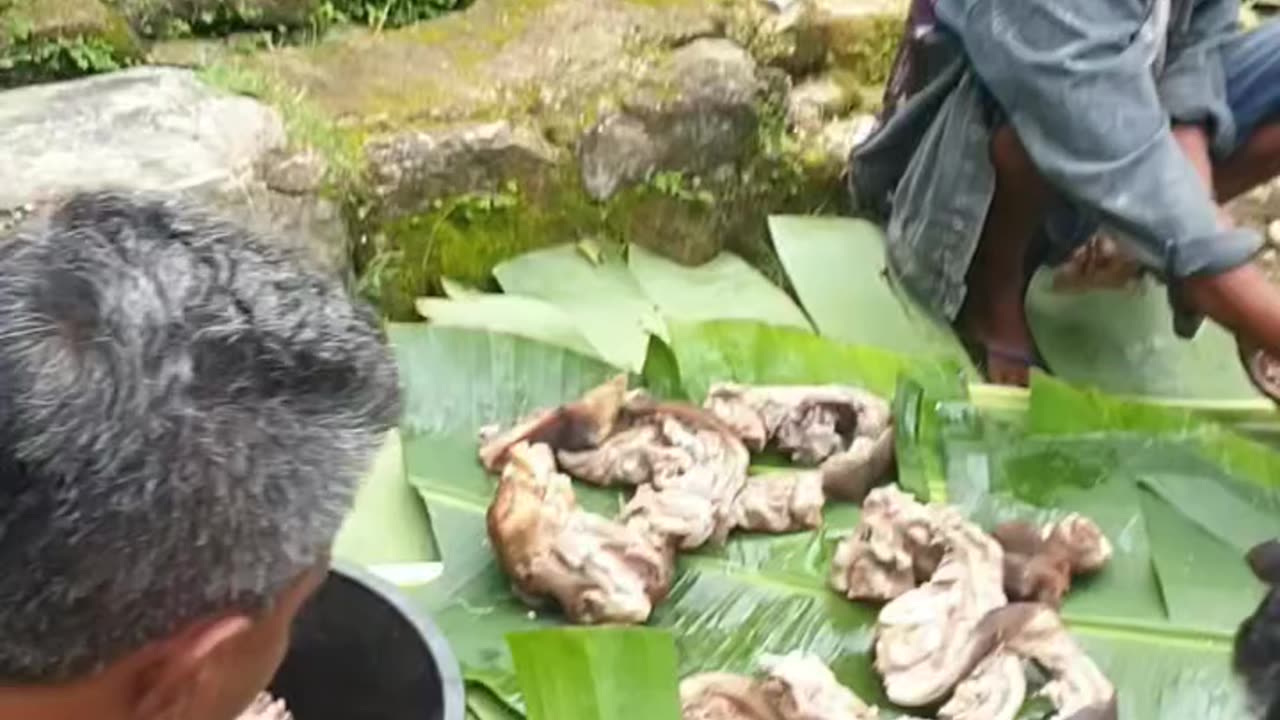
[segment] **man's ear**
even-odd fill
[[[156,648],[155,656],[139,675],[135,696],[133,717],[143,720],[181,718],[189,716],[187,708],[192,707],[197,699],[211,690],[202,686],[217,681],[209,671],[219,651],[231,645],[252,630],[253,622],[248,617],[236,615],[198,623],[180,632]]]

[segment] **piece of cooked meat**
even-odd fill
[[[655,547],[649,538],[627,525],[578,509],[569,478],[557,471],[551,449],[545,445],[530,445],[522,442],[509,449],[509,459],[486,517],[489,537],[506,574],[512,579],[516,593],[531,603],[547,597],[555,600],[572,622],[585,624],[606,623],[643,623],[669,589],[675,560],[670,549]]]
[[[946,550],[940,565],[925,584],[907,591],[884,606],[879,614],[875,647],[875,666],[883,679],[887,696],[895,703],[907,707],[921,707],[941,700],[995,648],[999,638],[976,631],[979,623],[989,612],[1007,603],[1003,590],[1003,553],[999,544],[949,506],[931,506],[935,536]]]
[[[682,720],[877,720],[879,713],[877,708],[867,705],[850,690],[839,683],[832,672],[820,658],[796,651],[784,656],[765,656],[761,661],[763,677],[753,678],[725,673],[706,673],[687,678],[681,684]]]
[[[837,385],[813,386],[748,386],[731,383],[718,383],[711,388],[703,406],[732,429],[754,451],[770,447],[785,453],[797,464],[823,469],[826,493],[830,496],[860,502],[869,490],[885,476],[893,461],[892,420],[888,403],[871,393],[857,388]]]
[[[910,495],[891,485],[871,491],[863,502],[860,522],[851,534],[839,543],[833,557],[830,579],[830,585],[850,599],[888,601],[900,596],[930,578],[940,562],[944,548],[935,532],[935,514],[933,509],[918,502]]]
[[[1117,702],[1115,688],[1073,638],[1054,609],[1039,603],[1015,603],[995,610],[984,620],[980,632],[1002,638],[1004,650],[1038,664],[1051,678],[1038,693],[1047,698],[1057,710],[1056,718],[1076,720],[1117,720]]]
[[[818,528],[821,524],[825,498],[821,473],[812,471],[770,473],[751,477],[734,502],[735,526],[746,531],[781,533]]]
[[[1010,599],[1039,602],[1058,608],[1071,586],[1072,577],[1097,572],[1105,566],[1112,554],[1112,547],[1100,528],[1091,520],[1077,514],[1072,514],[1042,528],[1020,521],[1004,523],[994,529],[992,534],[1005,550],[1005,590]]]
[[[490,472],[500,472],[507,461],[509,450],[519,443],[545,444],[557,451],[575,451],[596,448],[611,435],[627,396],[627,375],[620,375],[587,392],[581,399],[554,408],[538,410],[522,419],[506,430],[491,427],[481,429],[479,455],[482,465]]]
[[[1016,655],[1004,649],[997,649],[985,658],[955,689],[951,697],[940,709],[938,715],[939,720],[1014,720],[1026,699],[1027,683],[1022,660]]]
[[[658,478],[677,476],[689,470],[693,462],[691,455],[684,449],[673,447],[666,439],[657,423],[648,422],[624,429],[608,438],[596,449],[557,452],[557,459],[562,470],[574,478],[600,486],[623,485],[637,486],[653,482]]]

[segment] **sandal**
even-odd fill
[[[1053,374],[1038,348],[1033,345],[1030,352],[1010,348],[997,344],[991,344],[969,335],[959,334],[960,341],[975,367],[986,382],[991,382],[987,358],[994,357],[1049,374]]]
[[[1272,356],[1251,343],[1237,339],[1238,357],[1246,372],[1247,377],[1258,391],[1273,401],[1280,403],[1280,366]]]

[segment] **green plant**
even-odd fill
[[[378,30],[388,27],[398,27],[437,17],[443,14],[466,6],[470,0],[324,0],[315,16],[316,22],[322,26],[338,23],[362,23]]]
[[[29,28],[16,28],[10,33],[11,43],[0,52],[0,89],[39,82],[68,79],[98,73],[116,70],[136,62],[137,58],[123,52],[116,46],[102,38],[79,36],[72,37],[38,38],[32,35]]]
[[[660,193],[672,198],[709,207],[716,203],[716,195],[704,187],[701,178],[697,176],[688,177],[683,171],[663,171],[654,173],[649,180],[649,184]]]

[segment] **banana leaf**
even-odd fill
[[[1186,439],[1226,469],[1265,487],[1280,488],[1280,454],[1266,445],[1233,432],[1192,409],[1121,399],[1096,391],[1076,388],[1060,380],[1036,373],[1032,378],[1027,427],[1034,433],[1059,436],[1095,432],[1126,432]]]
[[[1063,612],[1074,632],[1120,689],[1121,718],[1137,720],[1160,717],[1243,718],[1243,699],[1229,669],[1231,623],[1244,604],[1242,586],[1218,587],[1215,595],[1187,586],[1196,579],[1163,567],[1188,552],[1166,536],[1194,537],[1171,523],[1216,523],[1213,517],[1192,518],[1150,488],[1179,486],[1167,476],[1238,479],[1181,437],[1133,435],[1027,435],[1022,427],[990,424],[955,391],[955,375],[925,363],[924,369],[893,354],[870,355],[802,332],[734,322],[672,327],[665,379],[695,399],[713,380],[733,379],[745,382],[861,382],[883,391],[933,378],[939,399],[921,391],[924,402],[896,404],[924,414],[931,436],[916,447],[945,475],[934,500],[954,502],[985,526],[1006,518],[1048,519],[1072,511],[1084,512],[1101,524],[1117,548],[1111,568],[1074,589]],[[408,591],[444,630],[482,701],[500,700],[504,712],[523,712],[524,705],[505,637],[510,633],[563,625],[555,610],[531,610],[513,597],[489,547],[483,519],[494,485],[477,464],[475,429],[491,421],[508,421],[530,409],[570,399],[617,371],[596,360],[512,336],[421,326],[393,326],[390,333],[405,376],[404,458],[408,477],[427,506],[444,561],[444,575],[435,583]],[[750,673],[761,654],[808,650],[828,661],[841,681],[867,700],[888,707],[869,663],[876,608],[844,600],[826,589],[826,574],[834,544],[857,523],[857,507],[833,502],[819,531],[778,536],[735,535],[725,547],[685,555],[669,598],[656,609],[650,625],[671,630],[677,640],[680,675],[711,670]],[[618,493],[577,485],[579,500],[590,509],[612,515],[622,502]],[[1231,543],[1206,533],[1207,541],[1193,540],[1195,554],[1228,566],[1227,557],[1204,550],[1205,542]],[[1146,506],[1155,501],[1172,508],[1166,517],[1153,517]],[[868,357],[893,358],[895,373],[869,362]],[[1218,600],[1232,609],[1203,614],[1203,604]],[[479,699],[471,711],[479,718],[485,710]],[[1221,500],[1205,507],[1233,507]]]
[[[972,368],[964,349],[948,329],[895,286],[887,270],[882,233],[877,226],[864,220],[828,217],[774,216],[768,222],[777,253],[801,303],[822,335],[844,342],[878,347],[907,354],[939,355]]]
[[[608,627],[531,631],[512,634],[507,639],[531,720],[610,720],[630,715],[651,720],[681,720],[675,643],[670,633],[646,628]]]
[[[489,547],[483,518],[494,486],[476,462],[475,429],[489,422],[510,420],[531,409],[572,398],[616,372],[600,362],[515,337],[424,326],[392,326],[391,337],[405,375],[404,451],[409,477],[428,507],[444,559],[445,575],[427,587],[410,590],[411,596],[444,629],[470,681],[481,684],[514,711],[523,708],[512,662],[503,640],[508,633],[558,626],[562,622],[556,612],[532,611],[513,597]],[[761,653],[810,650],[830,661],[841,679],[874,703],[884,700],[868,664],[874,609],[845,601],[826,589],[826,572],[836,540],[857,523],[857,507],[833,503],[822,531],[773,537],[745,535],[733,538],[725,547],[682,557],[677,582],[650,622],[655,627],[672,629],[677,639],[682,674],[706,670],[752,672]],[[578,485],[579,502],[589,509],[614,515],[621,501],[619,493]],[[832,373],[851,381],[858,378],[864,367],[855,363],[841,372],[837,361],[828,358]],[[740,375],[736,379],[755,382],[782,381],[783,377]]]
[[[511,334],[569,349],[630,371],[641,371],[651,337],[667,338],[666,321],[695,322],[716,319],[750,320],[807,331],[813,330],[806,316],[785,293],[735,254],[723,253],[699,267],[685,267],[637,246],[628,247],[625,258],[615,249],[564,245],[523,255],[500,265],[494,272],[506,293],[486,294],[450,281],[445,286],[447,298],[420,298],[416,304],[419,314],[436,325]]]
[[[687,267],[662,257],[637,245],[628,247],[628,266],[648,297],[657,305],[662,315],[669,321],[693,323],[715,320],[746,320],[809,331],[813,328],[805,315],[786,293],[735,254],[724,252],[698,267]]]
[[[335,542],[334,555],[366,566],[389,565],[405,565],[438,561],[440,557],[426,512],[406,478],[399,431],[392,431],[375,459],[372,467],[361,483],[353,509],[345,521]]]
[[[565,348],[581,354],[604,359],[582,333],[573,319],[559,307],[542,300],[514,295],[476,293],[447,299],[428,297],[418,299],[415,304],[417,313],[434,325],[506,333]]]
[[[616,253],[606,251],[594,261],[575,246],[567,245],[532,252],[506,261],[495,268],[494,274],[505,293],[538,299],[557,307],[569,316],[599,354],[616,367],[639,372],[642,368],[649,335],[665,336],[662,320],[655,306],[630,271],[624,259]]]
[[[1053,293],[1051,273],[1042,270],[1034,279],[1028,294],[1028,317],[1034,336],[1054,373],[1075,383],[1094,386],[1108,392],[1162,397],[1223,399],[1260,398],[1237,358],[1236,343],[1230,334],[1207,320],[1193,340],[1180,339],[1174,332],[1166,288],[1146,278],[1133,290],[1095,290],[1077,294]]]
[[[699,324],[672,324],[670,345],[686,396],[700,402],[713,382],[732,381],[751,383],[808,384],[839,383],[859,386],[888,399],[893,397],[900,377],[909,376],[935,397],[963,397],[966,393],[962,366],[954,361],[933,356],[911,357],[875,347],[848,345],[793,329],[739,321],[719,321]]]

